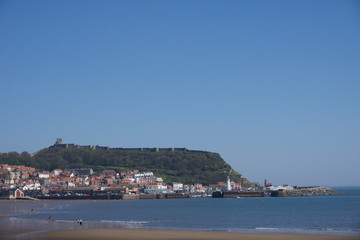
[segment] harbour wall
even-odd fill
[[[161,199],[169,199],[190,198],[189,194],[179,194],[175,193],[171,194],[167,193],[169,194],[129,194],[107,195],[101,195],[79,196],[44,196],[38,197],[38,199],[51,200],[140,200]]]
[[[324,187],[304,187],[302,188],[297,188],[290,190],[283,190],[281,189],[276,191],[272,191],[270,196],[275,197],[291,197],[310,196],[318,196],[331,195],[342,194],[330,188]]]
[[[262,191],[251,191],[247,192],[235,191],[226,191],[220,192],[222,191],[216,191],[218,192],[213,192],[212,198],[239,198],[244,197],[242,198],[255,197],[265,197],[265,193]]]

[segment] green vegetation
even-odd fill
[[[231,170],[231,166],[222,159],[219,154],[210,152],[200,151],[187,151],[179,150],[171,151],[163,148],[159,152],[148,150],[112,149],[108,150],[102,149],[92,149],[84,147],[73,147],[71,148],[51,148],[43,149],[33,156],[25,152],[21,154],[14,152],[0,155],[0,163],[30,166],[38,169],[50,171],[57,168],[63,169],[70,168],[90,167],[97,171],[101,171],[105,169],[113,169],[117,171],[123,171],[135,169],[142,171],[152,171],[155,175],[163,177],[164,181],[168,183],[175,182],[181,182],[190,184],[201,183],[206,185],[216,183],[220,181],[226,181],[226,177]],[[233,170],[231,173],[231,179],[236,182],[240,182],[245,186],[250,184],[246,179],[241,177],[241,175]]]

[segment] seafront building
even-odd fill
[[[196,196],[209,196],[215,190],[221,189],[223,185],[221,182],[211,186],[204,186],[199,183],[192,185],[175,182],[171,185],[166,185],[161,177],[155,176],[153,172],[149,171],[142,172],[136,169],[129,171],[116,172],[115,170],[109,169],[95,174],[92,168],[56,169],[50,172],[46,171],[39,171],[34,168],[4,164],[0,166],[0,192],[3,192],[2,196],[6,196],[18,189],[22,194],[16,193],[20,197],[24,195],[33,197],[44,196],[68,196],[72,195],[81,196],[85,196],[91,194],[102,194],[106,193],[117,194],[150,194],[187,193]],[[233,188],[235,189],[236,184],[231,182]]]
[[[68,199],[86,199],[90,198],[99,199],[143,199],[182,198],[191,196],[196,197],[201,197],[208,196],[225,198],[234,197],[263,197],[269,195],[279,197],[327,195],[337,194],[334,190],[321,187],[294,187],[286,185],[280,186],[274,186],[266,180],[263,188],[242,189],[240,183],[235,183],[228,178],[226,183],[222,182],[205,186],[200,183],[190,184],[185,184],[178,182],[174,182],[170,185],[166,185],[161,177],[156,176],[152,171],[140,171],[136,169],[129,171],[116,172],[115,170],[110,169],[95,173],[92,169],[55,169],[51,172],[45,171],[39,171],[34,168],[16,165],[0,164],[0,199],[12,199],[28,197],[41,198]]]

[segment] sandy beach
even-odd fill
[[[250,234],[236,233],[214,232],[183,231],[165,231],[142,229],[85,229],[87,230],[69,231],[64,231],[52,232],[44,234],[41,239],[47,240],[60,239],[71,239],[75,240],[86,239],[90,240],[107,239],[124,239],[133,240],[137,239],[154,240],[160,240],[164,239],[175,240],[207,240],[236,240],[286,240],[290,239],[295,240],[310,240],[308,239],[317,240],[359,240],[359,237],[326,236],[318,235],[285,234]]]
[[[271,233],[267,234],[253,233],[243,233],[213,232],[209,231],[205,232],[197,231],[179,231],[137,228],[133,229],[125,228],[109,224],[99,223],[85,223],[81,226],[75,222],[62,222],[43,220],[27,220],[14,218],[13,215],[22,214],[34,214],[39,208],[66,203],[65,201],[0,201],[0,239],[41,239],[45,240],[60,239],[85,239],[89,240],[94,239],[144,239],[148,240],[163,239],[195,239],[218,239],[259,240],[283,240],[287,239],[302,240],[314,239],[315,240],[359,240],[360,236],[329,236],[301,234],[285,234]]]
[[[59,200],[50,200],[46,201],[40,200],[36,201],[26,200],[0,200],[0,239],[37,239],[40,234],[51,231],[68,230],[76,230],[80,227],[76,223],[62,222],[53,222],[46,219],[40,220],[33,220],[19,219],[12,216],[20,215],[35,214],[42,208],[60,204],[72,203],[74,200],[69,201],[65,200],[57,201]],[[96,227],[88,223],[86,227],[91,228]],[[99,225],[102,228],[106,228],[106,226]]]

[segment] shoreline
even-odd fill
[[[86,221],[81,226],[74,221],[49,221],[46,219],[41,220],[16,218],[15,215],[26,215],[37,214],[38,210],[42,208],[65,204],[78,203],[78,200],[57,200],[41,200],[37,201],[19,200],[7,200],[5,201],[0,201],[0,239],[7,239],[11,238],[24,239],[85,239],[84,236],[88,239],[99,239],[97,233],[101,233],[101,236],[107,236],[106,239],[241,239],[252,239],[256,240],[269,239],[320,239],[328,240],[335,239],[359,239],[359,235],[346,235],[330,234],[318,232],[308,233],[310,232],[300,230],[295,232],[265,230],[246,230],[232,231],[179,229],[159,228],[129,225],[129,226],[116,224],[111,222],[92,221]],[[119,238],[119,235],[127,237]]]

